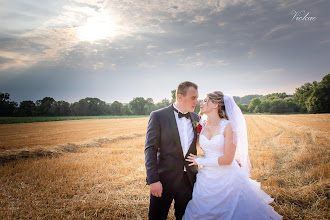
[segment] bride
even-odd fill
[[[260,184],[250,178],[250,163],[248,153],[248,146],[246,126],[244,117],[232,96],[228,96],[219,91],[216,91],[208,94],[201,104],[200,109],[200,113],[207,115],[207,122],[202,123],[203,127],[199,136],[199,144],[204,154],[204,158],[191,154],[186,160],[190,162],[189,166],[196,165],[203,166],[199,169],[196,182],[194,186],[192,198],[186,208],[183,219],[227,219],[283,219],[269,204],[274,200],[270,196],[260,189]],[[234,159],[240,162],[235,163]]]

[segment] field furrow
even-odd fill
[[[45,147],[47,148],[69,143],[76,144],[80,144],[93,139],[106,138],[114,138],[114,137],[132,133],[138,133],[145,132],[148,120],[148,118],[133,118],[129,119],[98,119],[82,120],[66,121],[44,122],[31,123],[13,124],[0,124],[0,152],[11,150],[24,148],[25,149]]]

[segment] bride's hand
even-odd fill
[[[189,166],[198,165],[195,160],[197,157],[197,156],[193,154],[189,154],[189,155],[186,159],[186,161],[190,162],[192,162],[187,165]]]

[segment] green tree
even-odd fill
[[[133,113],[133,114],[138,115],[146,115],[147,113],[148,108],[147,101],[142,97],[136,97],[134,98],[133,99],[133,100],[129,102],[129,104]]]
[[[201,100],[199,100],[197,105],[196,106],[194,110],[194,111],[197,115],[200,111],[200,106]]]
[[[160,101],[162,102],[158,102],[156,105],[156,109],[160,109],[166,107],[167,107],[171,104],[169,100],[165,98]]]
[[[287,112],[299,112],[299,107],[295,102],[293,98],[294,97],[287,97],[283,99],[285,100],[283,101],[287,102],[288,107]]]
[[[0,91],[0,116],[11,116],[17,105],[17,103],[13,101],[10,100],[10,94],[8,93],[1,93]]]
[[[58,115],[61,116],[67,116],[71,115],[70,103],[69,103],[65,101],[62,100],[57,102],[58,110]]]
[[[83,116],[87,115],[87,103],[85,102],[81,99],[81,100],[77,101],[79,102],[75,102],[70,106],[71,112],[74,114],[72,115],[79,116]]]
[[[113,115],[123,115],[123,104],[117,101],[115,101],[110,105],[109,109],[110,107],[110,114]]]
[[[147,98],[146,101],[145,106],[146,104],[146,114],[148,115],[153,111],[156,109],[156,104],[155,106],[154,102],[152,98]]]
[[[60,112],[60,108],[58,104],[59,103],[55,101],[51,106],[51,107],[48,112],[47,115],[52,116],[59,116]]]
[[[255,111],[254,110],[261,102],[259,98],[253,98],[250,103],[248,107],[248,110],[251,112]]]
[[[108,109],[108,105],[103,101],[97,98],[86,98],[88,105],[88,115],[104,115],[106,114]]]
[[[261,107],[259,106],[261,105],[257,105],[254,109],[253,112],[256,113],[261,113],[262,111]]]
[[[241,103],[241,99],[240,101],[241,98],[237,96],[233,96],[234,101],[237,103]]]
[[[79,100],[79,101],[73,104],[71,108],[74,114],[82,116],[105,115],[109,113],[109,106],[103,101],[97,98],[93,98],[87,97],[87,98]]]
[[[241,110],[243,112],[247,112],[248,110],[246,106],[238,102],[237,105]]]
[[[240,103],[243,104],[247,104],[249,105],[252,100],[252,99],[256,98],[260,98],[258,99],[262,98],[262,95],[247,95],[240,98]]]
[[[53,104],[57,102],[52,98],[50,97],[46,97],[41,100],[37,100],[36,103],[37,112],[38,115],[47,116],[52,115],[51,109]]]
[[[279,99],[277,98],[282,99],[283,99],[289,96],[284,92],[285,93],[275,93],[269,94],[265,96],[262,97],[266,100],[268,99],[270,101],[274,99]]]
[[[18,116],[32,116],[36,114],[36,106],[34,102],[29,100],[30,101],[24,101],[20,102],[17,113]]]
[[[306,105],[307,109],[309,113],[330,113],[330,74],[329,74],[324,77],[323,78],[321,82],[316,86],[311,94],[307,100]]]
[[[318,83],[315,81],[312,83],[306,83],[300,87],[296,89],[293,97],[296,104],[300,107],[300,111],[303,112],[307,112],[307,110],[306,103],[310,95],[311,95]]]
[[[176,89],[172,90],[171,91],[172,98],[171,103],[175,103],[176,99]]]
[[[267,99],[268,100],[264,100],[260,103],[259,108],[260,106],[260,112],[269,112],[271,105],[271,101]]]
[[[277,99],[272,100],[270,109],[270,113],[284,113],[288,111],[288,103],[284,100],[279,98]]]
[[[129,104],[125,104],[124,106],[123,104],[123,115],[133,115],[133,110],[132,112],[131,108]]]

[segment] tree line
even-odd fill
[[[88,116],[111,115],[148,115],[153,111],[161,108],[166,107],[175,102],[175,96],[176,90],[171,90],[172,100],[164,99],[155,104],[152,98],[135,97],[133,100],[126,104],[116,101],[110,104],[97,98],[88,97],[73,103],[69,103],[63,100],[57,101],[51,97],[46,97],[35,102],[29,100],[18,103],[11,100],[8,93],[0,93],[0,116]],[[285,93],[275,93],[267,95],[249,95],[241,97],[233,96],[236,102],[243,112],[260,113],[268,112],[269,113],[291,113],[295,112],[306,113],[330,113],[330,74],[327,74],[319,83],[315,81],[311,83],[307,83],[296,89],[294,95],[288,95]],[[194,111],[197,113],[199,112],[199,104]]]
[[[154,103],[153,99],[151,98],[144,99],[143,97],[137,97],[132,100],[128,104],[124,104],[118,101],[114,101],[113,103],[109,104],[97,98],[88,97],[80,100],[78,102],[70,103],[62,100],[58,101],[51,97],[46,97],[35,102],[31,101],[23,101],[18,104],[10,100],[10,95],[7,93],[0,93],[1,102],[0,105],[0,116],[89,116],[112,115],[145,115],[150,114],[151,111],[171,105],[170,102],[167,98],[158,103]]]
[[[269,94],[264,96],[260,95],[251,95],[247,98],[252,98],[249,104],[242,104],[238,101],[243,99],[242,98],[234,97],[236,102],[243,112],[264,113],[295,113],[293,112],[302,113],[330,113],[330,74],[325,75],[321,82],[317,82],[307,83],[296,89],[294,95],[288,95],[285,93],[277,93]],[[243,101],[246,101],[247,97],[244,97]]]

